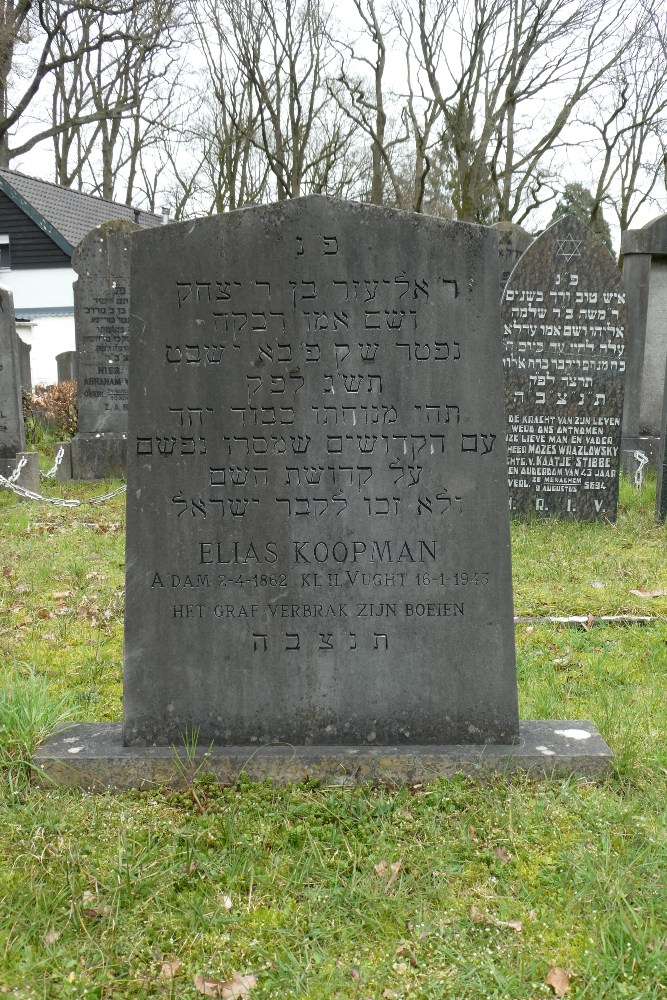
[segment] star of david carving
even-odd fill
[[[566,238],[558,241],[557,256],[563,256],[567,262],[570,262],[573,258],[581,256],[580,247],[583,240],[575,240],[569,232]]]

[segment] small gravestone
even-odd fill
[[[21,386],[20,352],[16,330],[12,291],[0,286],[0,475],[9,476],[15,467],[17,454],[25,451],[25,438]]]
[[[510,222],[498,222],[491,227],[497,233],[500,268],[500,283],[501,295],[504,290],[511,273],[523,254],[533,241],[534,237],[518,224]]]
[[[19,353],[19,362],[21,382],[22,389],[28,392],[32,392],[31,357],[31,345],[22,340],[17,334]]]
[[[73,479],[98,479],[113,475],[124,477],[126,464],[129,339],[129,253],[130,235],[141,227],[124,219],[102,225],[88,234],[76,249],[71,264],[79,276],[74,285],[75,320],[78,373],[78,431],[71,448]]]
[[[71,380],[76,381],[78,377],[78,372],[77,355],[76,351],[68,351],[60,353],[56,356],[57,372],[58,382],[67,381]]]
[[[133,246],[130,440],[128,489],[124,731],[127,744],[168,744],[198,726],[201,741],[244,744],[277,740],[322,744],[510,742],[518,733],[499,342],[491,333],[497,318],[497,242],[489,230],[315,197],[137,234]]]
[[[511,276],[502,303],[510,508],[515,517],[548,516],[585,520],[616,520],[627,325],[625,293],[620,275],[608,250],[581,221],[568,215],[547,229],[526,251]]]

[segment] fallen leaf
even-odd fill
[[[508,928],[520,932],[523,930],[523,926],[522,921],[502,921],[486,913],[477,907],[473,905],[470,911],[470,919],[477,923],[483,923],[500,928]]]
[[[388,866],[387,860],[382,860],[374,865],[374,871],[378,877],[382,877],[387,870]]]
[[[549,971],[545,979],[545,984],[551,986],[554,991],[555,995],[560,997],[569,991],[569,985],[570,973],[563,969],[558,967],[552,966]]]
[[[360,972],[358,968],[354,967],[351,971],[351,975],[354,980],[358,982],[362,981],[361,980],[361,976]]]
[[[160,975],[164,978],[174,978],[182,964],[181,960],[175,957],[170,957],[162,963]]]
[[[194,978],[195,988],[204,995],[220,998],[220,1000],[244,1000],[250,996],[250,992],[257,982],[256,976],[252,975],[243,976],[235,973],[231,979],[224,981],[198,974]]]
[[[506,852],[502,846],[495,846],[493,849],[493,853],[500,859],[502,863],[507,863],[511,860],[511,856]]]
[[[589,612],[585,623],[583,623],[583,627],[586,632],[590,631],[594,623],[594,616]]]
[[[41,619],[47,619],[55,616],[45,608],[40,608],[37,613],[37,616]]]
[[[401,866],[402,861],[399,861],[392,863],[390,867],[391,869],[391,875],[384,889],[386,894],[396,880]]]
[[[190,863],[188,871],[189,876],[192,876],[196,870],[197,869],[197,865],[196,861],[192,860]]]
[[[569,665],[570,662],[569,657],[565,656],[565,657],[556,658],[552,660],[552,664],[558,669],[561,669]]]
[[[478,844],[481,846],[486,846],[486,842],[479,835],[474,827],[470,826],[468,829],[468,833],[472,842]]]
[[[525,628],[526,633],[532,633],[535,629],[535,627],[531,625],[530,625]]]
[[[60,591],[58,592],[52,592],[51,597],[56,600],[62,600],[72,596],[72,591]]]
[[[49,945],[55,943],[60,937],[60,932],[54,930],[50,930],[46,932],[43,938],[45,944]]]
[[[528,918],[530,921],[535,921],[538,919],[536,910],[535,909],[531,909],[529,913]]]
[[[388,989],[384,989],[381,996],[384,1000],[396,1000],[397,994],[393,992]]]
[[[3,576],[8,579],[13,575],[13,571],[12,567],[8,566],[4,566],[2,572]]]
[[[406,963],[402,962],[400,962],[395,965],[395,970],[400,973],[406,972],[408,967]]]
[[[663,589],[634,589],[630,590],[630,594],[641,597],[652,598],[667,595],[667,590]]]
[[[481,923],[485,921],[485,915],[483,911],[474,905],[470,909],[470,918],[473,922],[477,923]]]
[[[30,592],[30,586],[26,583],[21,583],[14,588],[14,592],[18,594],[25,594]]]
[[[222,895],[222,902],[224,907],[228,912],[232,910],[233,904],[232,898],[228,895]]]

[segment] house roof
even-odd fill
[[[105,200],[7,169],[0,169],[0,189],[66,253],[71,255],[78,244],[90,231],[105,222],[120,219],[136,222],[145,229],[162,225],[162,216],[142,211],[136,213],[132,207]]]

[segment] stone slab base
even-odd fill
[[[514,745],[384,746],[296,746],[284,745],[199,747],[191,760],[183,747],[122,747],[122,724],[106,723],[79,725],[59,731],[44,742],[34,756],[34,780],[42,786],[59,785],[96,791],[164,786],[179,787],[188,783],[195,774],[213,774],[220,783],[234,783],[242,770],[253,780],[271,779],[280,785],[314,777],[326,784],[349,786],[364,783],[412,784],[463,773],[480,777],[522,771],[537,777],[574,775],[597,778],[607,772],[614,756],[592,723],[579,721],[528,721],[520,723],[520,740]]]
[[[127,460],[127,440],[125,435],[114,433],[100,433],[98,434],[80,434],[71,440],[71,461],[72,479],[77,480],[98,480],[112,477],[125,479]]]

